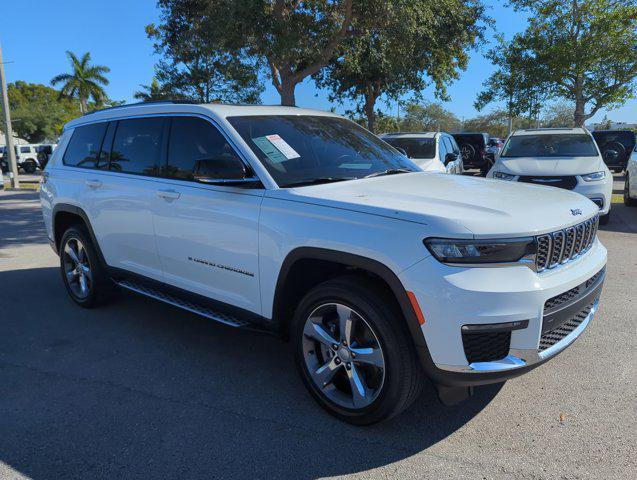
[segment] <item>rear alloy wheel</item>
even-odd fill
[[[65,232],[60,243],[60,264],[62,277],[68,293],[75,302],[86,308],[91,308],[100,302],[109,293],[110,284],[99,261],[94,247],[85,229],[79,226],[72,226]]]
[[[623,198],[625,206],[637,206],[637,200],[630,197],[630,180],[628,176],[626,176],[625,185],[624,187]]]
[[[318,403],[330,413],[342,420],[359,425],[370,424],[392,417],[407,408],[418,395],[422,384],[422,374],[411,339],[407,331],[404,318],[387,291],[365,277],[347,276],[331,280],[319,285],[306,294],[295,313],[292,336],[295,347],[295,360],[305,385]]]

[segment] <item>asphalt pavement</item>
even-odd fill
[[[636,329],[637,317],[637,209],[614,204],[612,221],[598,234],[610,252],[606,284],[598,316],[576,343],[546,365],[505,384],[479,388],[471,399],[454,407],[441,406],[430,388],[408,411],[392,421],[366,428],[347,426],[322,411],[307,394],[294,370],[289,345],[272,336],[227,328],[155,301],[130,294],[120,294],[112,303],[96,310],[83,310],[69,300],[60,279],[58,259],[47,244],[36,193],[4,192],[0,194],[0,478],[68,479],[79,478],[201,478],[308,479],[338,477],[357,478],[494,479],[625,479],[637,477]]]

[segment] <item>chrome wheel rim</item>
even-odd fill
[[[381,345],[375,333],[367,321],[359,314],[347,306],[336,303],[328,303],[317,307],[306,320],[303,331],[302,345],[305,364],[310,379],[320,392],[330,400],[342,407],[350,409],[362,409],[373,403],[381,392],[384,384],[386,367]]]
[[[63,255],[63,267],[67,282],[74,296],[80,299],[84,299],[89,295],[92,284],[92,274],[86,250],[82,242],[76,238],[70,238],[64,246]]]

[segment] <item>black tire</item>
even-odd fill
[[[630,207],[632,207],[637,206],[637,200],[630,197],[629,193],[630,191],[629,177],[627,174],[625,181],[625,183],[623,195],[624,205]]]
[[[308,292],[297,307],[293,320],[292,337],[295,353],[295,362],[306,387],[320,406],[339,419],[357,425],[367,425],[391,418],[405,410],[418,396],[422,390],[423,374],[410,335],[404,322],[403,316],[395,300],[387,290],[366,277],[354,275],[341,277],[322,283]],[[347,408],[331,400],[316,384],[312,378],[307,365],[304,343],[308,341],[304,329],[310,316],[316,309],[331,303],[336,303],[348,307],[357,313],[364,319],[365,327],[369,327],[380,345],[384,362],[384,381],[376,391],[376,397],[371,403],[363,408]],[[352,358],[352,366],[358,361]],[[350,375],[343,370],[344,375]]]
[[[32,160],[30,160],[25,162],[22,166],[24,172],[28,174],[32,174],[36,172],[37,166],[36,162]]]
[[[609,212],[607,214],[603,215],[600,216],[599,220],[599,224],[602,225],[608,225],[610,221],[611,212],[609,209]]]
[[[64,285],[69,295],[74,302],[85,308],[92,308],[102,303],[109,298],[112,288],[112,283],[107,275],[103,266],[100,261],[90,236],[84,226],[80,225],[75,225],[68,228],[63,235],[60,244],[60,269]],[[69,267],[69,258],[66,252],[67,245],[73,249],[73,245],[77,246],[78,240],[83,247],[85,255],[80,257],[88,267],[90,272],[90,281],[87,281],[87,295],[79,295],[74,282],[70,280],[67,274]]]

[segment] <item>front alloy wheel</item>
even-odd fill
[[[343,304],[332,303],[319,306],[307,318],[303,331],[303,351],[305,364],[315,385],[327,398],[341,407],[359,409],[367,407],[377,398],[382,389],[385,376],[385,363],[382,348],[373,330],[360,314]]]

